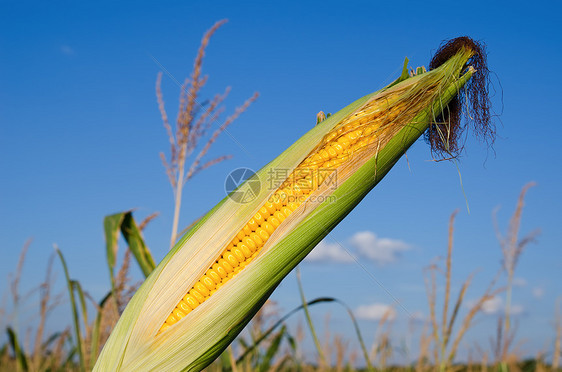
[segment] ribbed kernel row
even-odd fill
[[[342,164],[354,153],[375,141],[374,133],[378,130],[378,124],[375,119],[380,113],[375,107],[367,107],[361,111],[349,117],[325,136],[323,144],[306,158],[301,163],[271,197],[237,234],[223,251],[219,259],[214,262],[205,273],[176,306],[160,329],[161,332],[176,323],[215,293],[218,289],[250,263],[258,254],[269,238],[285,219],[290,215],[305,201],[309,194],[317,189],[323,180],[319,170],[323,170],[325,176]]]

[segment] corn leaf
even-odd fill
[[[251,346],[245,345],[245,349],[244,353],[237,358],[236,364],[238,364],[245,360],[251,353],[259,347],[259,345],[271,335],[275,329],[284,324],[285,321],[294,314],[304,309],[304,305],[300,305],[289,312],[282,317],[274,324],[261,335]],[[318,298],[307,303],[307,306],[311,306],[322,303],[338,301],[332,298],[322,297],[324,298]]]
[[[132,215],[132,212],[126,212],[120,227],[124,238],[127,242],[132,253],[140,267],[146,278],[153,270],[156,266],[151,253],[144,241],[141,233]]]
[[[88,319],[88,315],[85,296],[81,286],[79,282],[75,280],[71,280],[71,283],[73,288],[78,294],[79,303],[81,308],[84,327],[87,328],[89,324]]]
[[[258,369],[258,370],[262,372],[269,371],[271,367],[271,363],[274,357],[279,349],[281,342],[286,333],[286,328],[285,324],[283,326],[273,339]]]
[[[74,328],[76,348],[78,352],[79,358],[79,370],[83,372],[86,371],[84,355],[83,346],[83,340],[81,334],[78,311],[74,293],[74,289],[73,282],[70,278],[66,262],[63,256],[61,251],[56,247],[55,248],[57,253],[61,261],[63,268],[68,290],[69,294],[72,315]]]
[[[100,330],[103,312],[103,309],[106,303],[112,295],[112,292],[109,292],[100,302],[98,305],[98,309],[96,317],[92,331],[92,336],[90,354],[90,369],[94,369],[93,368],[98,356],[99,345],[100,339]]]
[[[104,229],[106,244],[106,258],[110,271],[112,274],[116,264],[118,249],[118,238],[121,225],[124,218],[125,213],[118,213],[104,217]]]
[[[156,265],[150,251],[145,243],[139,228],[132,215],[132,211],[126,211],[109,215],[104,218],[104,228],[106,244],[106,258],[110,272],[112,283],[114,283],[113,275],[116,263],[118,250],[118,240],[119,232],[121,232],[138,264],[146,278]]]
[[[7,330],[9,341],[10,346],[11,346],[15,356],[17,362],[17,366],[18,370],[24,371],[28,371],[28,365],[27,358],[20,344],[19,340],[15,331],[10,327],[8,327]]]

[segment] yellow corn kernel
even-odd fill
[[[265,220],[261,212],[262,211],[258,211],[254,216],[253,218],[258,225],[262,225],[260,224]]]
[[[338,156],[342,154],[344,149],[343,146],[339,143],[333,143],[330,145],[330,149],[333,149],[335,152],[337,157]]]
[[[223,258],[221,259],[219,259],[218,264],[225,270],[227,274],[233,272],[233,267]]]
[[[227,274],[226,270],[217,262],[215,262],[212,267],[212,270],[217,274],[218,274],[221,280],[225,278]]]
[[[233,269],[234,269],[239,265],[239,261],[237,260],[235,255],[230,251],[228,251],[223,254],[223,258],[230,264]]]
[[[285,195],[279,192],[276,192],[270,199],[276,210],[279,210],[283,205],[283,198]]]
[[[343,136],[338,138],[337,143],[341,145],[342,146],[344,150],[348,148],[349,147],[351,142],[350,142],[349,138],[346,137],[348,136]]]
[[[281,210],[281,211],[287,218],[291,213],[292,215],[293,210],[288,207],[283,207]]]
[[[278,212],[275,212],[274,217],[275,218],[281,223],[285,220],[287,216],[280,211],[276,211]]]
[[[236,247],[243,253],[244,257],[244,260],[249,258],[252,254],[252,252],[246,244],[242,243],[241,243]],[[242,261],[241,263],[245,262],[246,261]]]
[[[269,202],[267,202],[264,206],[269,214],[270,215],[274,213],[277,209],[273,203]]]
[[[269,234],[261,227],[257,229],[255,233],[264,243],[269,239]]]
[[[267,221],[263,223],[261,227],[264,230],[270,235],[275,231],[275,228],[268,222],[272,217],[270,216]]]
[[[222,281],[222,277],[220,275],[214,268],[210,268],[206,273],[205,275],[206,275],[212,279],[215,284],[217,284],[221,282]]]
[[[314,165],[317,165],[322,163],[322,159],[323,160],[321,155],[317,153],[317,154],[314,155],[311,160],[313,160],[310,162]]]
[[[164,323],[160,329],[160,333],[161,332],[170,327],[171,326],[167,323]]]
[[[249,226],[252,231],[256,231],[255,230],[259,225],[254,219],[253,217],[252,220],[251,218],[247,224],[248,228]]]
[[[186,313],[183,312],[183,311],[176,307],[173,312],[174,316],[178,319],[178,321],[184,317],[185,317]]]
[[[201,303],[205,301],[205,298],[200,292],[193,288],[188,293],[192,295],[199,303]]]
[[[215,289],[216,285],[215,281],[205,274],[200,280],[201,283],[210,291],[214,289]]]
[[[255,252],[258,248],[255,242],[248,236],[246,238],[245,236],[243,243],[253,252]]]
[[[205,298],[207,297],[209,293],[209,289],[199,281],[194,285],[194,289],[198,292]]]
[[[241,250],[238,245],[232,250],[232,254],[235,256],[239,263],[240,264],[236,266],[238,266],[246,260],[246,258],[242,251]]]
[[[252,239],[258,248],[262,248],[261,247],[264,243],[264,242],[259,235],[255,232],[250,235],[250,239]]]
[[[172,325],[176,323],[178,320],[176,316],[172,313],[167,317],[166,322],[168,325]]]
[[[280,220],[274,215],[279,212],[274,212],[276,213],[268,218],[267,223],[271,225],[273,227],[273,231],[274,230],[279,226],[281,222]]]
[[[195,309],[200,303],[192,294],[188,293],[183,299],[183,302],[187,304],[190,308]]]
[[[186,314],[187,314],[192,311],[192,309],[184,300],[180,301],[180,302],[177,307],[181,310]]]

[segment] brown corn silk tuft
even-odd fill
[[[472,127],[476,137],[489,145],[493,144],[495,136],[495,127],[492,122],[490,113],[491,105],[489,97],[489,70],[487,66],[486,45],[466,36],[462,36],[442,43],[431,60],[429,66],[430,70],[435,69],[443,64],[462,49],[472,50],[473,55],[466,65],[474,67],[475,72],[470,80],[449,103],[430,125],[425,135],[425,139],[431,146],[433,153],[442,158],[457,158],[462,151],[464,146],[462,136],[468,126]]]
[[[174,325],[205,301],[257,257],[274,232],[277,237],[285,225],[283,221],[296,211],[303,213],[304,205],[311,197],[330,194],[324,182],[336,173],[337,181],[343,182],[369,159],[376,155],[392,137],[412,121],[418,112],[428,106],[439,92],[439,82],[435,81],[422,90],[413,88],[409,85],[389,89],[380,93],[367,102],[360,108],[345,118],[326,134],[320,142],[291,173],[260,209],[232,239],[203,275],[190,289],[171,312],[160,329],[160,333]]]

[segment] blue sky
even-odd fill
[[[398,76],[404,57],[409,57],[411,66],[427,65],[432,53],[443,40],[464,34],[487,43],[489,66],[493,72],[498,138],[492,150],[470,138],[459,165],[470,210],[468,214],[456,167],[449,162],[433,163],[428,146],[421,140],[408,151],[408,162],[401,160],[378,187],[332,232],[323,249],[337,241],[359,257],[362,243],[380,254],[382,240],[396,256],[381,261],[380,256],[363,256],[367,273],[354,263],[312,259],[300,265],[307,297],[334,296],[369,318],[378,308],[369,305],[394,305],[396,312],[395,340],[405,339],[407,313],[428,315],[422,278],[423,268],[446,250],[448,216],[459,207],[455,233],[453,289],[457,291],[466,276],[478,269],[468,299],[477,298],[500,266],[501,256],[490,214],[499,205],[499,224],[504,230],[522,186],[532,180],[539,184],[529,191],[523,218],[522,233],[541,228],[539,240],[525,251],[516,272],[520,284],[514,291],[514,303],[520,307],[518,336],[526,353],[533,354],[552,340],[555,302],[562,292],[558,273],[562,268],[560,217],[560,154],[557,143],[562,134],[559,117],[561,36],[555,21],[560,9],[551,3],[535,2],[532,7],[510,3],[441,3],[307,2],[264,3],[260,2],[61,2],[1,1],[0,8],[0,207],[1,291],[7,293],[7,275],[14,270],[21,245],[29,236],[34,238],[24,269],[23,288],[31,288],[41,281],[54,242],[58,244],[68,260],[71,273],[95,297],[103,296],[109,285],[105,266],[102,220],[105,215],[133,208],[139,220],[156,210],[161,214],[145,231],[146,240],[157,261],[167,252],[173,214],[172,192],[158,155],[169,148],[156,103],[153,84],[160,69],[155,59],[180,81],[189,74],[202,34],[216,21],[225,18],[230,21],[216,33],[207,50],[204,71],[210,78],[202,94],[208,98],[231,85],[232,91],[226,102],[227,114],[257,90],[261,96],[229,130],[246,151],[226,135],[220,138],[210,155],[233,154],[233,159],[203,173],[186,186],[180,225],[187,225],[224,197],[224,179],[231,170],[243,166],[258,170],[313,126],[317,111],[334,112],[354,100],[385,85]],[[326,313],[332,313],[331,329],[353,339],[345,313],[335,306],[324,305],[312,310],[321,324]],[[480,316],[464,347],[477,340],[486,347],[494,331],[497,314]],[[272,297],[285,312],[300,304],[292,273]],[[179,86],[165,76],[162,86],[170,116],[174,118]],[[66,324],[64,304],[51,319],[51,328],[58,329]],[[372,340],[377,321],[361,319],[366,339]],[[26,308],[31,317],[37,301],[31,297]],[[62,272],[57,265],[58,285],[62,290]]]

